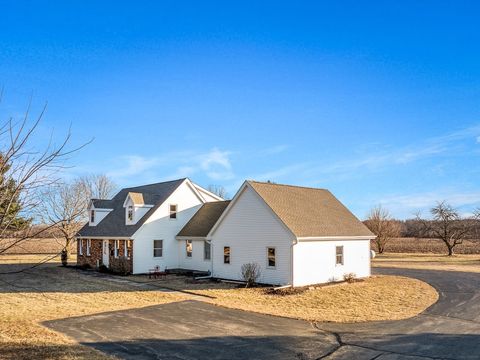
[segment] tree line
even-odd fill
[[[373,208],[364,223],[376,236],[375,242],[379,253],[383,253],[391,240],[400,237],[407,237],[437,239],[441,240],[445,246],[446,251],[449,256],[453,255],[456,246],[462,244],[465,239],[480,241],[480,208],[477,208],[471,216],[462,216],[459,211],[443,200],[430,209],[431,218],[425,218],[418,214],[413,218],[405,220],[394,219],[388,210],[380,205]]]

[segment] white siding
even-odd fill
[[[134,235],[133,248],[133,273],[145,273],[158,264],[162,269],[167,268],[179,268],[179,242],[174,238],[180,230],[201,206],[202,202],[184,181],[175,191],[155,212],[142,226]],[[157,257],[153,256],[153,240],[163,240],[163,257]],[[177,204],[177,219],[170,219],[169,204]]]
[[[343,280],[343,275],[349,273],[355,273],[357,277],[366,277],[370,276],[370,240],[324,240],[322,241],[302,241],[293,246],[294,286],[299,286]],[[336,246],[344,246],[344,265],[336,265]]]
[[[204,260],[204,240],[192,240],[192,246],[193,250],[192,253],[192,257],[186,257],[186,240],[177,240],[178,244],[179,244],[178,249],[179,267],[184,269],[206,271],[211,271],[211,260]]]
[[[293,240],[293,236],[276,217],[267,206],[252,189],[247,187],[238,197],[236,202],[212,235],[213,276],[226,279],[241,280],[241,266],[246,263],[256,262],[260,265],[262,274],[259,281],[264,283],[277,284],[290,284],[291,264],[291,248]],[[267,268],[267,247],[276,247],[276,269]],[[230,264],[223,264],[223,252],[224,246],[230,246],[231,256]]]

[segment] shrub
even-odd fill
[[[78,268],[80,268],[82,270],[87,270],[91,268],[90,264],[86,263],[85,264],[79,265]]]
[[[108,273],[111,271],[106,266],[102,264],[102,265],[99,266],[98,271],[101,273]]]
[[[343,275],[344,281],[349,282],[347,283],[351,283],[355,282],[357,277],[355,273],[351,272],[353,273],[348,273]]]
[[[286,288],[267,288],[262,292],[267,295],[283,296],[296,295],[304,293],[307,289],[307,287],[290,287]]]
[[[247,263],[242,265],[241,270],[242,279],[246,282],[246,287],[250,287],[254,285],[257,281],[259,278],[261,274],[260,267],[257,263]]]
[[[126,275],[130,274],[131,270],[130,267],[130,263],[129,261],[126,257],[122,256],[111,260],[111,263],[110,268],[112,272],[122,275]]]

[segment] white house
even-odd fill
[[[92,199],[89,211],[89,222],[77,233],[77,264],[98,267],[102,265],[113,268],[121,259],[126,258],[131,272],[135,274],[146,273],[156,266],[171,269],[179,267],[179,245],[175,237],[178,233],[204,203],[224,200],[195,184],[188,179],[180,179],[171,181],[123,189],[110,200],[102,200]]]
[[[260,282],[271,284],[299,286],[341,280],[346,273],[354,273],[358,277],[370,276],[370,242],[375,236],[342,204],[328,190],[250,181],[245,182],[231,201],[225,201],[185,178],[174,181],[124,189],[111,200],[92,200],[90,211],[90,222],[78,233],[78,264],[103,265],[113,267],[120,258],[128,259],[131,271],[135,273],[146,273],[155,266],[171,269],[184,269],[209,272],[216,278],[241,280],[241,266],[247,263],[257,263],[261,270]]]

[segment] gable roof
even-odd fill
[[[368,228],[360,221],[329,191],[325,189],[320,189],[251,181],[247,181],[247,184],[251,186],[255,191],[297,238],[303,237],[307,237],[368,236],[375,237]]]
[[[180,231],[177,236],[182,237],[206,237],[211,229],[215,224],[226,208],[231,201],[217,201],[215,202],[210,202],[204,203],[191,219],[190,219]]]
[[[131,198],[134,205],[143,205],[145,204],[143,194],[139,192],[130,192],[126,195]],[[151,203],[150,205],[152,205]]]
[[[176,180],[158,183],[123,189],[112,198],[109,202],[109,208],[113,209],[100,223],[95,226],[89,226],[88,222],[76,235],[80,237],[131,237],[155,211],[186,179],[184,178]],[[135,225],[126,225],[125,212],[123,205],[127,195],[132,192],[142,194],[145,203],[154,205]]]

